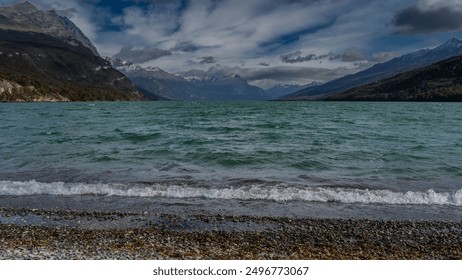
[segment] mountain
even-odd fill
[[[0,8],[0,101],[82,101],[105,100],[141,100],[142,96],[128,78],[113,68],[110,63],[99,56],[96,49],[77,27],[68,19],[59,15],[54,11],[41,11],[27,1],[13,6]]]
[[[123,73],[147,96],[153,99],[170,100],[201,100],[199,93],[199,89],[196,88],[183,78],[169,73],[159,68],[155,67],[142,68],[141,66],[128,61],[122,60],[118,58],[105,58],[109,60],[114,68]]]
[[[250,85],[238,75],[234,74],[228,75],[220,75],[212,77],[183,77],[177,74],[171,74],[157,67],[150,67],[144,68],[131,62],[122,60],[118,58],[108,58],[114,67],[129,77],[133,83],[147,95],[151,95],[170,100],[224,100],[228,101],[235,100],[264,100],[269,98],[261,88]]]
[[[206,100],[221,100],[230,101],[237,100],[241,101],[246,100],[266,100],[270,98],[263,89],[255,86],[249,85],[247,81],[237,74],[232,73],[227,75],[221,75],[209,77],[185,77],[185,79],[189,81],[198,88]]]
[[[25,32],[32,32],[46,34],[56,38],[58,38],[72,45],[77,46],[79,43],[91,50],[94,55],[99,56],[99,55],[96,49],[87,37],[82,33],[80,29],[67,18],[59,15],[54,11],[45,11],[39,10],[32,4],[26,1],[10,7],[0,8],[0,28],[3,29],[20,31]]]
[[[349,90],[343,93],[328,97],[327,100],[352,101],[455,101],[462,102],[462,56],[457,56],[431,65],[426,67],[413,70],[397,75],[393,77]]]
[[[272,99],[276,99],[295,92],[308,88],[321,85],[322,84],[315,81],[313,82],[305,85],[289,84],[278,84],[266,90],[267,95]]]
[[[304,89],[281,98],[281,100],[313,100],[325,98],[332,95],[343,92],[349,89],[394,76],[394,75],[429,65],[457,55],[462,55],[462,41],[454,38],[439,46],[433,49],[427,49],[421,50],[395,58],[383,63],[377,64],[366,70],[327,82],[319,86]]]

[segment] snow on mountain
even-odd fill
[[[270,99],[263,89],[250,85],[241,77],[235,73],[220,75],[222,74],[212,76],[192,75],[183,77],[179,74],[172,74],[154,66],[145,68],[127,61],[116,58],[108,58],[114,67],[129,77],[134,84],[145,91],[164,98],[174,100],[263,100]]]

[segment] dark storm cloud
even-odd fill
[[[310,54],[303,56],[302,55],[300,51],[296,51],[291,53],[286,54],[282,54],[280,57],[282,62],[287,63],[293,64],[294,63],[299,63],[316,59],[316,55],[312,54]]]
[[[155,60],[161,57],[166,56],[170,56],[172,53],[169,51],[153,47],[148,47],[140,49],[137,49],[132,46],[125,46],[114,56],[122,59],[129,60],[135,63],[141,63],[150,61]]]
[[[299,51],[292,52],[287,54],[281,54],[280,58],[282,62],[291,64],[304,62],[309,61],[326,59],[329,60],[339,60],[345,62],[352,62],[359,61],[367,59],[366,58],[361,50],[356,48],[350,48],[341,54],[337,54],[332,52],[325,54],[320,55],[310,54],[304,55]]]
[[[178,51],[189,52],[193,52],[199,50],[201,47],[191,42],[179,42],[175,47],[170,50],[173,51]]]
[[[462,11],[448,6],[436,7],[429,7],[428,9],[424,9],[416,5],[407,8],[401,11],[394,17],[393,24],[399,29],[399,33],[408,34],[425,34],[443,31],[457,30],[462,29]]]
[[[217,61],[215,57],[211,56],[208,56],[199,58],[200,60],[200,62],[198,63],[205,64],[209,64],[216,63]]]
[[[268,67],[271,65],[265,62],[260,62],[259,65],[262,66]]]

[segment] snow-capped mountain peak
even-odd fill
[[[123,60],[118,58],[114,58],[106,57],[105,59],[111,63],[113,67],[122,72],[127,73],[131,73],[139,71],[143,69],[140,65],[135,64],[132,62],[127,60]]]
[[[451,49],[449,50],[460,48],[462,47],[462,41],[456,38],[453,38],[449,40],[435,49],[436,50],[444,50]]]
[[[183,77],[180,73],[171,74],[158,67],[154,66],[144,68],[131,62],[122,60],[118,58],[107,58],[115,68],[128,76],[133,82],[133,83],[144,91],[165,99],[176,100],[264,100],[269,99],[265,91],[255,86],[249,85],[240,75],[233,73],[229,74],[217,73],[214,75],[196,75],[193,73],[189,73]]]

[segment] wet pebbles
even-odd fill
[[[150,213],[113,213],[32,210],[18,209],[0,209],[0,259],[196,259],[462,259],[462,222],[422,221],[391,221],[275,218],[244,216],[223,216],[197,215],[191,216],[169,215],[157,215]],[[49,221],[61,221],[55,223]]]

